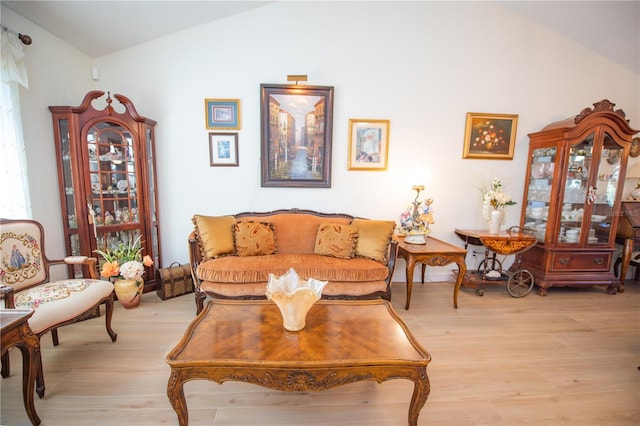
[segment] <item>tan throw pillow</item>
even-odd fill
[[[235,247],[237,256],[249,256],[268,255],[276,253],[276,244],[273,224],[266,222],[247,221],[238,221],[235,225],[234,229],[235,233]]]
[[[194,215],[192,221],[195,227],[196,237],[199,243],[201,254],[204,258],[209,259],[233,253],[235,249],[234,244],[233,227],[236,221],[235,217],[231,216],[212,216]]]
[[[358,239],[356,244],[355,253],[356,257],[364,257],[379,261],[386,264],[388,260],[388,248],[391,236],[395,227],[395,221],[390,221],[359,219],[354,219],[351,223],[358,231]]]
[[[354,227],[346,224],[330,223],[321,223],[318,228],[315,244],[314,253],[316,254],[349,259],[353,257],[356,243],[358,236],[358,230]]]

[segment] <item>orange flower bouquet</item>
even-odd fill
[[[96,250],[94,251],[104,259],[100,272],[101,276],[108,278],[112,277],[116,277],[127,280],[135,280],[137,285],[142,284],[142,277],[144,273],[144,266],[149,266],[153,265],[153,259],[148,255],[142,256],[141,236],[139,236],[127,246],[121,243],[117,248],[108,251]]]

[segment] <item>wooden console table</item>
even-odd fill
[[[387,380],[401,378],[414,381],[414,389],[408,411],[408,425],[416,426],[419,414],[428,397],[430,386],[426,369],[431,360],[429,353],[420,346],[406,325],[386,300],[322,300],[315,303],[307,315],[305,328],[296,332],[284,330],[281,313],[273,302],[262,300],[212,300],[189,326],[181,340],[166,356],[171,372],[167,387],[167,394],[182,426],[188,425],[188,413],[183,386],[188,380],[205,379],[221,384],[227,381],[240,381],[282,391],[320,391],[363,380],[372,380],[381,383]]]
[[[631,256],[633,251],[639,247],[640,243],[640,202],[632,201],[623,201],[621,204],[621,214],[617,228],[615,242],[623,246],[622,254],[616,261],[614,265],[614,273],[618,277],[618,271],[621,265],[620,276],[619,274],[620,282],[619,292],[623,292],[625,280],[628,268],[632,263]],[[638,261],[634,259],[633,264],[636,268],[634,279],[636,280],[640,279],[640,265]]]
[[[0,327],[1,353],[5,354],[11,347],[15,346],[19,348],[22,353],[23,359],[23,399],[26,411],[29,418],[33,425],[39,425],[41,421],[36,412],[34,403],[35,383],[38,369],[41,368],[40,347],[39,340],[29,327],[28,323],[28,319],[33,315],[34,311],[30,309],[26,310],[16,309],[0,309]],[[4,378],[8,374],[3,368],[2,374]]]
[[[457,308],[457,298],[462,281],[466,271],[466,258],[467,250],[432,237],[428,237],[426,244],[420,245],[410,244],[401,239],[398,245],[398,252],[397,256],[406,260],[406,281],[407,291],[405,309],[409,310],[415,265],[419,263],[422,264],[422,282],[424,285],[424,279],[426,266],[445,266],[452,263],[456,263],[458,267],[458,272],[453,295],[453,302],[454,308]]]

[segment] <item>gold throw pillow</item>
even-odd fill
[[[268,222],[261,222],[246,220],[241,220],[236,223],[234,228],[235,236],[235,247],[237,256],[249,256],[268,255],[276,253],[276,243],[273,225]]]
[[[233,228],[236,221],[235,217],[231,216],[214,216],[194,215],[192,219],[195,229],[196,236],[203,258],[209,259],[231,254],[235,251],[234,243]]]
[[[335,223],[321,223],[318,228],[315,244],[314,253],[316,254],[348,259],[353,258],[356,243],[358,238],[358,229],[350,225]]]
[[[363,219],[354,219],[350,224],[358,229],[358,237],[355,250],[355,257],[361,257],[368,258],[379,261],[386,264],[388,260],[388,248],[395,225],[394,221],[371,220]]]

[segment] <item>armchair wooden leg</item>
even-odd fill
[[[57,329],[53,329],[52,331],[51,329],[51,333],[53,344],[53,346],[57,346],[59,344],[58,333]]]
[[[106,329],[108,334],[113,342],[115,342],[117,338],[117,333],[114,332],[111,325],[114,307],[114,299],[112,294],[105,302],[105,319]]]

